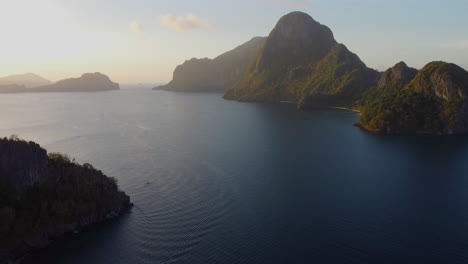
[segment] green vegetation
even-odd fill
[[[10,185],[7,179],[12,175],[5,175],[5,170],[0,169],[0,245],[12,248],[24,241],[33,241],[33,243],[44,243],[42,240],[69,232],[123,213],[130,205],[130,200],[128,196],[118,189],[117,180],[106,176],[89,164],[80,165],[66,155],[58,153],[49,153],[47,166],[40,171],[41,179],[25,190],[21,190]],[[12,141],[8,139],[0,139],[0,141]]]
[[[298,101],[300,108],[305,109],[320,106],[349,106],[365,91],[377,82],[379,73],[366,67],[356,54],[352,53],[342,44],[337,44],[330,29],[313,20],[309,15],[299,12],[294,12],[282,18],[270,34],[264,47],[259,51],[256,61],[252,63],[244,76],[233,89],[228,90],[225,95],[226,99],[245,101],[277,102],[282,101]]]
[[[451,130],[455,127],[457,119],[457,111],[459,104],[458,102],[447,102],[432,94],[420,93],[406,89],[406,90],[397,91],[392,93],[385,93],[378,97],[374,97],[373,101],[368,103],[361,108],[361,117],[360,124],[365,128],[371,131],[392,134],[427,133],[441,134]]]
[[[468,81],[468,72],[455,65],[442,62],[433,62],[424,67],[404,88],[387,86],[383,89],[373,89],[356,103],[361,110],[361,118],[359,125],[368,130],[381,133],[394,134],[427,133],[434,134],[446,134],[463,133],[467,131],[466,122],[467,116],[463,109]],[[390,80],[385,84],[402,85],[396,80]]]

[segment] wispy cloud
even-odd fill
[[[454,49],[463,50],[468,50],[468,40],[459,40],[461,41],[457,41],[448,43],[444,43],[437,45],[440,47],[450,48]]]
[[[193,14],[189,14],[184,17],[178,17],[174,15],[168,14],[170,15],[164,15],[160,17],[160,21],[162,25],[172,30],[174,30],[180,32],[185,32],[200,28],[207,28],[211,27],[211,24],[206,20],[200,18]]]
[[[315,7],[313,3],[312,5],[312,2],[308,0],[262,0],[265,2],[271,5],[283,5],[292,6],[297,8],[306,9],[311,9]]]
[[[134,32],[135,33],[139,34],[144,32],[144,29],[141,23],[134,21],[130,23],[129,27],[130,31]]]

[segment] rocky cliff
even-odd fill
[[[47,167],[48,161],[47,152],[36,143],[16,140],[8,140],[4,139],[0,141],[0,175],[3,175],[4,179],[8,185],[21,190],[24,190],[32,186],[40,180],[40,173]]]
[[[390,86],[390,92],[382,93],[376,92],[373,97],[366,102],[362,108],[361,120],[358,125],[367,130],[379,133],[392,134],[455,134],[468,133],[468,104],[467,100],[468,88],[468,72],[457,65],[443,62],[433,62],[428,64],[421,70],[416,75],[404,88],[400,88],[402,83],[397,81],[395,87]]]
[[[231,88],[237,83],[253,60],[258,51],[263,45],[265,38],[257,37],[242,45],[213,59],[192,59],[185,62],[177,67],[174,72],[172,81],[166,85],[154,88],[154,90],[182,91],[187,92],[209,92],[218,91],[223,92]]]
[[[46,246],[52,241],[59,238],[66,233],[78,231],[89,226],[114,218],[124,213],[131,207],[130,197],[118,189],[116,180],[107,176],[89,164],[80,165],[73,161],[65,155],[54,153],[49,154],[36,143],[19,140],[15,138],[9,139],[0,139],[0,264],[8,260],[12,261],[19,258],[33,248],[41,248]]]
[[[225,94],[226,99],[246,101],[265,101],[269,102],[290,101],[299,101],[299,107],[305,109],[320,106],[342,106],[349,105],[365,91],[376,84],[380,73],[366,67],[356,54],[352,53],[342,44],[338,44],[334,38],[331,29],[319,23],[307,14],[300,12],[293,12],[281,18],[270,34],[263,49],[259,52],[257,59],[250,67],[247,72],[236,86]]]
[[[383,73],[378,83],[377,84],[376,89],[380,91],[384,90],[385,91],[400,90],[404,88],[415,77],[419,70],[412,68],[408,67],[405,62],[399,62],[394,66]]]

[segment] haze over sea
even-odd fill
[[[25,94],[1,95],[0,134],[6,136],[13,134],[37,142],[50,151],[68,153],[82,163],[89,162],[106,174],[117,178],[122,189],[130,195],[135,205],[131,213],[110,224],[75,235],[30,258],[27,263],[309,263],[468,263],[468,231],[468,137],[459,136],[374,136],[352,126],[359,118],[357,113],[335,110],[298,111],[292,104],[251,104],[223,100],[221,94],[185,94],[137,89],[101,93]]]

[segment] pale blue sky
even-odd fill
[[[431,60],[443,60],[456,63],[468,70],[468,0],[435,1],[395,0],[391,1],[375,0],[242,0],[232,1],[200,0],[194,1],[180,0],[1,0],[3,14],[0,18],[0,33],[2,37],[0,44],[0,75],[28,72],[34,72],[53,80],[79,75],[84,72],[99,71],[105,73],[118,82],[164,82],[170,80],[175,66],[192,57],[213,57],[245,42],[255,36],[266,36],[281,16],[291,11],[300,10],[308,13],[318,21],[332,28],[337,40],[359,55],[369,67],[383,70],[404,59],[410,66],[419,68]]]

